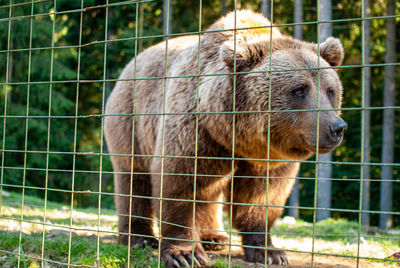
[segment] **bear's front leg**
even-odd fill
[[[193,190],[187,191],[187,189],[193,189],[193,177],[185,176],[164,176],[164,182],[169,186],[164,187],[164,191],[162,203],[158,202],[161,207],[162,215],[159,219],[162,221],[161,230],[161,252],[166,267],[185,267],[192,264],[196,267],[202,267],[210,264],[208,257],[202,245],[199,241],[208,241],[222,243],[226,243],[226,236],[212,231],[205,231],[216,227],[212,227],[211,224],[214,220],[217,204],[198,202],[203,200],[212,201],[216,201],[212,195],[219,196],[222,192],[222,186],[227,185],[216,181],[221,179],[212,179],[199,176],[197,179],[196,196],[195,201],[190,201],[194,199]],[[218,249],[222,246],[218,244],[213,244],[212,250]],[[174,201],[167,199],[177,199],[183,201]],[[221,184],[221,186],[214,185]]]
[[[189,202],[171,201],[163,200],[162,205],[162,216],[160,220],[163,222],[161,226],[161,254],[165,263],[165,267],[189,267],[193,264],[196,267],[204,266],[209,264],[209,260],[205,251],[199,242],[190,242],[192,241],[200,241],[200,234],[198,224],[201,220],[196,217],[194,225],[193,222],[193,203]],[[196,214],[201,213],[202,209],[201,206],[196,206]],[[178,199],[185,199],[188,197],[181,197]],[[195,226],[193,231],[193,225]]]
[[[160,175],[153,175],[152,179],[154,188],[153,196],[162,198],[153,201],[154,207],[156,212],[160,213],[159,218],[162,222],[160,230],[161,236],[161,254],[164,260],[166,267],[185,267],[192,264],[196,267],[205,266],[209,264],[209,260],[200,240],[211,238],[202,231],[217,228],[214,223],[218,209],[216,204],[198,201],[218,201],[227,182],[223,184],[223,178],[206,177],[202,175],[211,173],[212,172],[204,169],[204,161],[198,160],[198,174],[203,174],[196,176],[196,188],[194,176],[184,175],[177,174],[194,174],[193,168],[194,166],[194,159],[176,159],[166,158],[164,164],[164,174],[162,179]],[[213,162],[205,166],[212,168]],[[216,167],[213,171],[219,171]],[[215,235],[212,239],[215,240]]]
[[[202,245],[199,241],[208,241],[220,243],[226,242],[224,235],[216,232],[220,227],[216,218],[221,215],[218,215],[218,204],[201,201],[218,201],[227,185],[230,179],[217,177],[203,176],[205,174],[226,174],[227,170],[222,170],[220,166],[230,168],[229,163],[219,163],[219,160],[198,160],[197,167],[197,177],[184,175],[166,175],[169,174],[194,174],[193,170],[184,169],[184,167],[194,167],[194,161],[190,159],[165,159],[164,166],[166,169],[160,186],[161,178],[153,177],[155,189],[153,196],[162,196],[161,200],[154,200],[155,208],[155,212],[162,212],[159,217],[162,222],[160,231],[161,235],[161,253],[165,263],[166,267],[185,267],[192,264],[196,267],[205,266],[209,264],[209,260],[205,251]],[[162,189],[162,193],[158,192]]]
[[[245,260],[250,262],[254,262],[265,263],[265,228],[264,231],[260,231],[259,234],[242,234],[242,239],[243,245],[251,246],[244,248],[245,254]],[[287,255],[284,251],[271,249],[269,248],[274,248],[271,239],[270,234],[268,234],[267,245],[267,264],[288,265],[289,261]],[[255,233],[255,231],[246,231],[250,233]],[[263,248],[257,248],[261,246]]]
[[[209,239],[213,242],[225,242],[223,236],[212,235],[212,231],[219,228],[218,220],[218,204],[206,201],[219,201],[229,181],[225,176],[231,172],[232,168],[231,160],[206,159],[201,157],[230,156],[228,152],[212,140],[205,131],[199,128],[198,133],[197,147],[194,133],[196,128],[194,122],[195,116],[184,116],[166,118],[165,126],[165,141],[163,146],[162,131],[158,134],[155,155],[162,155],[161,147],[164,148],[164,156],[183,156],[178,157],[153,158],[151,168],[152,175],[153,197],[160,198],[153,201],[154,210],[158,215],[160,221],[162,222],[160,232],[161,253],[167,267],[177,267],[189,265],[200,266],[209,265],[209,260],[200,241]],[[194,149],[198,147],[197,156],[202,158],[196,159],[184,156],[196,156]],[[211,231],[206,234],[206,230]]]
[[[266,206],[259,206],[267,204],[266,185],[266,168],[259,166],[254,166],[246,162],[240,161],[238,166],[233,183],[233,199],[234,203],[242,203],[253,204],[257,206],[241,205],[233,205],[233,224],[241,233],[243,245],[250,246],[244,248],[245,256],[246,261],[265,263],[265,252],[267,252],[267,264],[287,265],[289,263],[288,258],[285,252],[278,250],[268,249],[274,247],[271,240],[269,232],[274,222],[283,212],[283,208],[275,207],[268,207],[268,219],[267,250],[265,250],[266,242],[266,224],[267,210]],[[290,170],[285,168],[278,168],[270,172],[270,176],[268,188],[268,205],[284,205],[295,180],[291,179],[273,178],[276,177],[282,177],[283,171]],[[254,178],[249,178],[249,176],[254,176]]]

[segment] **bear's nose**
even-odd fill
[[[333,138],[338,142],[343,136],[344,132],[347,128],[347,124],[341,119],[338,120],[329,126],[330,133]]]

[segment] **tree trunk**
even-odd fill
[[[269,19],[271,18],[270,1],[274,1],[272,0],[262,0],[261,5],[261,10],[265,17],[267,17]]]
[[[140,5],[139,10],[139,37],[143,37],[143,33],[144,19],[144,4],[142,3],[143,4],[138,4]],[[142,52],[143,50],[143,38],[140,38],[138,42],[138,53]]]
[[[172,0],[164,0],[163,5],[163,30],[164,40],[167,39],[167,35],[171,34],[172,32],[172,15],[173,17],[172,10]]]
[[[332,183],[331,179],[332,169],[332,164],[318,164],[318,175],[317,198],[317,208],[331,208],[331,187]],[[316,220],[319,221],[329,218],[331,216],[331,212],[326,210],[317,210]],[[325,154],[319,155],[319,161],[332,161],[332,153]]]
[[[370,163],[371,159],[370,158],[370,110],[364,110],[362,115],[363,117],[364,126],[363,130],[364,134],[364,144],[362,145],[364,149],[363,156],[364,154],[364,163]],[[365,210],[370,210],[370,172],[369,165],[365,165],[361,168],[363,169],[362,183],[361,187],[363,188],[362,209]],[[370,64],[370,21],[365,19],[364,24],[364,64]],[[364,93],[364,107],[366,108],[370,107],[370,92],[371,88],[370,75],[370,67],[364,67]],[[364,0],[364,17],[369,17],[370,13],[369,0]],[[362,225],[369,226],[369,213],[362,213]]]
[[[292,190],[289,200],[289,206],[299,207],[300,205],[300,196],[299,181],[297,178],[296,181]],[[289,208],[288,211],[288,215],[297,219],[299,218],[299,209],[297,208]]]
[[[226,0],[221,0],[221,15],[225,15],[227,12],[227,7]]]
[[[236,10],[242,9],[241,8],[241,1],[240,0],[236,0]]]
[[[294,23],[302,23],[303,21],[303,0],[295,0],[294,13]],[[301,40],[303,37],[303,26],[300,24],[296,24],[294,27],[294,37]]]
[[[112,90],[112,85],[110,81],[109,68],[106,68],[105,72],[105,80],[106,78],[105,87],[104,94],[105,94],[104,98],[107,99]],[[110,173],[104,173],[104,172],[101,174],[102,186],[103,189],[100,189],[100,191],[106,192],[108,182],[112,179],[113,175]],[[103,153],[108,152],[107,144],[104,137],[104,129],[102,129],[103,133],[103,144],[102,149],[103,147]],[[112,28],[108,26],[107,31],[107,40],[110,40],[113,34]],[[112,8],[107,11],[109,12],[108,17],[110,22],[114,18],[114,14]],[[110,42],[106,44],[108,50],[112,50],[114,43]],[[104,162],[103,160],[103,164],[104,166]],[[104,114],[104,109],[103,112]]]
[[[394,159],[394,109],[384,109],[383,128],[382,160],[383,163],[393,163]],[[382,181],[381,184],[380,201],[381,211],[391,212],[392,208],[392,188],[393,170],[393,166],[382,166],[381,177],[382,180],[390,180],[388,181]],[[396,60],[396,33],[395,18],[386,18],[386,46],[385,63],[394,63]],[[384,68],[385,72],[384,83],[384,107],[395,106],[395,66],[389,66],[389,65]],[[380,214],[380,220],[379,225],[381,229],[386,229],[392,227],[392,215],[386,214]],[[387,0],[387,15],[390,16],[395,14],[395,0]]]
[[[318,164],[318,179],[323,178],[322,180],[318,180],[317,195],[317,208],[331,208],[331,187],[332,183],[330,179],[331,179],[332,175],[332,168],[331,164]],[[332,16],[332,7],[331,0],[320,0],[320,20],[322,21],[331,20]],[[332,27],[331,23],[322,23],[320,26],[320,42],[322,42],[332,35]],[[319,221],[330,217],[331,214],[330,211],[320,210],[317,213],[317,221]],[[319,155],[319,161],[332,161],[332,153],[327,154]]]
[[[298,207],[300,204],[300,198],[299,181],[297,178],[289,199],[289,205],[292,206]],[[299,23],[303,22],[303,0],[295,0],[294,13],[294,23]],[[302,30],[302,25],[295,25],[294,28],[294,37],[297,39],[301,40],[302,38],[303,31]],[[296,217],[294,218],[299,218],[299,209],[297,208],[290,208],[288,211],[289,216]]]
[[[9,51],[8,56],[8,64],[9,62],[8,69],[8,73],[7,80],[8,78],[8,83],[10,83],[12,82],[13,68],[13,52]],[[6,88],[8,96],[7,99],[7,106],[11,105],[12,99],[12,90],[7,90]],[[13,48],[13,41],[11,37],[10,39],[9,50],[12,50]],[[11,88],[13,86],[8,85],[6,86]],[[11,24],[11,19],[9,23]]]

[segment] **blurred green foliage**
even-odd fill
[[[49,141],[48,188],[66,191],[48,191],[48,199],[70,203],[73,178],[75,191],[99,191],[100,156],[95,154],[78,154],[74,160],[71,151],[100,153],[106,147],[101,148],[101,116],[90,116],[74,120],[75,111],[79,116],[102,114],[103,92],[108,95],[114,85],[113,81],[103,83],[103,79],[116,79],[124,66],[135,54],[136,45],[139,51],[162,40],[162,0],[112,5],[120,1],[109,1],[111,5],[106,9],[104,1],[84,0],[58,0],[56,4],[57,15],[48,15],[54,11],[53,1],[41,1],[34,4],[32,20],[30,4],[12,7],[12,19],[9,26],[9,7],[0,7],[0,114],[5,110],[5,97],[7,92],[7,122],[4,130],[3,117],[0,121],[0,138],[5,130],[4,148],[4,184],[21,186],[25,177],[25,185],[35,187],[28,191],[43,197],[46,178],[47,145]],[[333,208],[359,209],[360,165],[341,164],[333,166],[333,178],[341,178],[333,182],[332,196]],[[349,126],[343,145],[334,152],[334,161],[358,163],[361,158],[361,111],[346,111],[342,113]],[[342,39],[346,54],[344,65],[360,65],[362,52],[361,46],[362,30],[361,20],[350,20],[333,23],[333,35]],[[173,34],[199,31],[199,1],[173,0]],[[343,107],[361,107],[361,67],[355,67],[338,70],[345,89],[343,101]],[[384,63],[385,45],[385,19],[373,19],[371,23],[371,64]],[[383,109],[371,110],[371,163],[381,163],[382,125]],[[361,17],[361,1],[333,1],[333,19],[352,19]],[[384,67],[372,67],[371,106],[378,107],[383,105],[383,87]],[[274,1],[274,25],[293,23],[293,0]],[[204,29],[221,15],[222,1],[203,0],[200,29]],[[313,206],[314,194],[314,179],[301,180],[301,206]],[[113,192],[111,165],[108,157],[103,157],[102,192]],[[98,195],[89,192],[74,194],[74,204],[80,206],[94,206],[98,204]],[[317,0],[304,0],[304,21],[311,22],[317,20]],[[400,111],[396,111],[395,163],[400,163]],[[317,42],[317,23],[304,24],[304,39],[311,42]],[[371,210],[379,210],[379,182],[371,182]],[[385,16],[385,1],[379,0],[371,4],[371,16]],[[301,176],[315,178],[315,164],[302,164]],[[394,183],[394,211],[400,211],[400,184]],[[260,11],[260,0],[242,1],[242,7]],[[380,165],[372,165],[371,170],[371,179],[380,179]],[[112,196],[102,195],[101,206],[113,207]],[[357,215],[334,211],[333,216],[357,219]],[[25,138],[26,124],[28,124],[27,135],[26,171],[24,177]],[[300,215],[305,219],[311,219],[312,210],[303,210]],[[282,26],[279,30],[292,35],[293,26]],[[394,178],[400,178],[400,167],[393,167]],[[6,190],[21,191],[21,187],[4,186]],[[372,224],[377,224],[378,215],[371,214]],[[226,1],[228,11],[233,9],[233,1]],[[400,106],[400,90],[397,90],[396,104]],[[141,37],[136,44],[134,38],[137,30]],[[8,5],[10,1],[0,0],[0,6]],[[6,53],[8,46],[15,51],[10,54]],[[396,68],[396,75],[400,80],[400,68]],[[34,49],[29,53],[30,40]],[[104,38],[110,40],[105,48]],[[25,118],[27,111],[29,115],[38,117]],[[79,41],[85,45],[79,50]],[[135,19],[142,16],[143,23]],[[397,7],[399,15],[400,5],[398,1]],[[398,216],[394,224],[400,223]],[[396,27],[399,37],[400,27]],[[0,146],[4,146],[1,138]],[[400,42],[397,46],[400,52]],[[48,120],[49,112],[52,117]]]

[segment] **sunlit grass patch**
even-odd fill
[[[0,230],[0,267],[16,267],[18,263],[18,253],[24,256],[28,267],[41,267],[42,250],[46,265],[53,267],[64,267],[68,260],[68,254],[70,257],[69,264],[92,266],[109,267],[123,267],[127,265],[128,247],[116,244],[117,218],[113,210],[101,209],[100,218],[96,208],[84,209],[75,207],[71,214],[70,207],[56,202],[47,202],[46,216],[44,219],[44,202],[41,198],[24,195],[24,207],[21,211],[21,194],[9,193],[8,197],[3,196],[1,211]],[[130,263],[136,267],[157,267],[158,259],[150,248],[130,249]],[[21,229],[21,244],[23,251],[19,251],[20,231]],[[99,238],[99,255],[97,259],[97,244]],[[22,256],[20,262],[20,267],[24,267]],[[71,244],[69,243],[71,230]],[[44,247],[41,246],[44,238]],[[23,217],[21,222],[21,212]]]
[[[326,253],[331,254],[354,257],[359,256],[365,258],[371,258],[372,261],[377,261],[373,259],[384,259],[400,249],[400,236],[391,235],[383,232],[368,233],[362,230],[359,235],[358,223],[342,219],[328,219],[316,223],[314,227],[312,223],[308,223],[298,219],[295,224],[287,224],[283,223],[275,225],[272,230],[274,238],[275,246],[286,249],[298,250],[308,252]]]
[[[127,264],[128,251],[127,247],[113,243],[99,242],[99,259],[97,259],[97,239],[93,237],[78,236],[74,235],[71,240],[71,246],[69,249],[69,238],[68,233],[59,233],[55,235],[51,234],[45,234],[44,248],[43,253],[45,261],[51,267],[60,267],[64,264],[68,263],[68,252],[70,252],[70,263],[81,265],[96,266],[98,261],[99,267],[121,267]],[[15,233],[0,231],[0,247],[2,251],[0,262],[0,267],[16,267],[18,264],[19,240],[19,233]],[[39,265],[42,252],[42,234],[33,233],[29,235],[21,234],[21,244],[28,267],[35,267],[35,265]],[[131,263],[140,267],[157,267],[157,257],[153,254],[149,248],[131,250]],[[19,264],[22,265],[22,257]],[[3,252],[8,251],[8,253]]]
[[[18,254],[24,257],[28,268],[41,267],[42,250],[45,263],[50,267],[64,267],[70,255],[69,263],[77,266],[126,267],[128,260],[128,247],[116,244],[117,232],[117,217],[114,210],[101,209],[100,216],[97,208],[74,208],[72,214],[68,205],[51,202],[47,203],[46,217],[44,219],[44,202],[41,198],[24,195],[24,207],[21,211],[21,194],[10,193],[3,197],[0,218],[0,267],[14,267],[18,265]],[[400,249],[400,240],[396,230],[391,233],[370,233],[362,232],[358,239],[358,223],[340,219],[330,219],[319,222],[313,227],[312,223],[292,219],[290,224],[283,220],[279,220],[272,230],[274,245],[278,248],[286,249],[292,251],[288,253],[294,264],[303,260],[305,255],[295,251],[305,252],[321,254],[330,254],[342,256],[356,257],[359,251],[359,256],[372,259],[363,260],[363,264],[367,263],[376,264],[382,263],[386,268],[399,262],[395,259],[385,259]],[[130,263],[132,267],[157,267],[159,259],[157,250],[145,249],[130,249]],[[220,268],[229,266],[229,259],[227,255],[210,254],[214,267]],[[257,265],[243,261],[239,253],[231,258],[231,267],[262,267],[262,264]],[[232,243],[241,245],[240,238],[234,229],[232,233]],[[328,257],[339,263],[341,259],[351,260],[355,263],[355,258]],[[20,267],[24,267],[23,258],[20,256]],[[21,245],[23,250],[19,251],[21,230]],[[304,265],[309,265],[308,259]],[[315,234],[313,243],[313,229]],[[44,247],[41,246],[44,238]],[[23,221],[21,222],[21,212]]]

